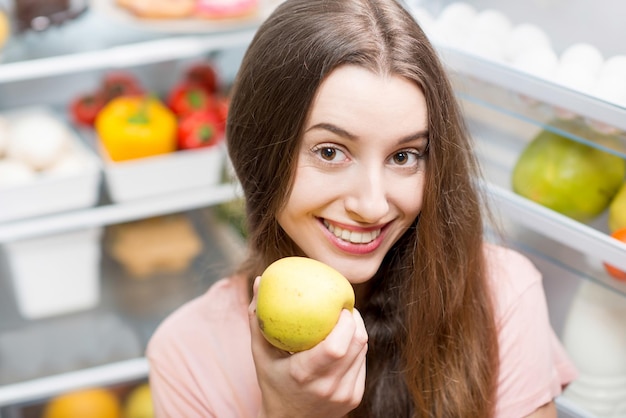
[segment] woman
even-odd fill
[[[557,417],[552,400],[576,374],[549,325],[539,272],[524,258],[515,252],[484,243],[480,197],[474,183],[478,173],[471,145],[447,78],[433,49],[415,21],[393,0],[286,0],[259,29],[244,58],[235,83],[227,127],[229,154],[245,194],[249,239],[249,256],[236,275],[215,284],[207,293],[178,310],[160,326],[149,345],[150,379],[158,416],[184,417]],[[260,334],[254,312],[255,279],[276,258],[301,254],[332,265],[350,280],[358,297],[353,315],[344,310],[333,332],[322,343],[307,351],[291,355],[271,347]]]

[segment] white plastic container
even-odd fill
[[[225,147],[223,141],[216,145],[205,148],[177,151],[172,153],[137,159],[118,162],[114,162],[109,159],[105,151],[101,149],[104,162],[104,169],[107,186],[112,200],[116,202],[121,202],[184,190],[211,186],[216,184],[220,181],[225,158]]]
[[[82,159],[81,168],[71,172],[61,172],[41,174],[35,179],[25,184],[11,187],[0,187],[0,222],[5,222],[94,206],[98,200],[101,177],[101,164],[99,159],[93,151],[89,150],[72,129],[67,125],[67,131],[73,152]],[[9,111],[2,114],[8,121],[26,115],[40,115],[57,119],[61,125],[66,124],[49,109],[44,107],[31,107]]]
[[[579,371],[579,377],[565,389],[564,395],[598,417],[607,418],[622,418],[626,416],[626,304],[623,296],[598,284],[591,282],[583,282],[571,306],[564,330],[562,342]]]
[[[66,233],[7,243],[3,245],[6,253],[18,309],[25,318],[36,319],[92,308],[98,304],[100,299],[100,264],[101,250],[100,239],[103,228],[93,228]]]

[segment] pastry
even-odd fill
[[[142,18],[157,19],[176,19],[189,17],[193,13],[196,2],[195,0],[116,0],[118,6],[126,9],[138,17]]]
[[[216,20],[223,19],[243,18],[254,15],[258,12],[259,4],[259,0],[197,0],[195,11],[197,17]]]
[[[177,273],[185,270],[202,249],[202,242],[187,217],[178,214],[150,218],[118,225],[109,228],[108,248],[112,257],[122,265],[130,276],[136,278],[145,278],[156,273]]]

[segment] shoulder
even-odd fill
[[[576,376],[576,372],[562,347],[551,326],[546,298],[543,289],[541,273],[528,258],[516,251],[487,243],[485,250],[489,283],[493,297],[498,333],[499,355],[500,360],[496,412],[496,417],[526,416],[561,393],[562,388]]]
[[[542,275],[535,266],[527,257],[512,249],[493,244],[486,243],[484,247],[484,252],[486,261],[488,281],[494,303],[497,317],[500,319],[505,316],[522,296],[533,289],[541,288],[542,284]]]
[[[232,325],[241,322],[247,324],[247,310],[248,300],[246,284],[244,279],[234,277],[220,280],[212,285],[207,292],[183,305],[171,314],[160,324],[151,338],[148,347],[148,355],[153,358],[173,349],[178,352],[177,345],[182,351],[187,351],[213,344],[222,333],[235,332],[239,328]]]
[[[248,318],[248,294],[246,280],[236,278],[219,280],[204,294],[180,307],[163,321],[150,339],[146,353],[150,367],[150,380],[153,391],[153,401],[159,416],[226,416],[255,417],[259,398],[250,346],[250,336]]]

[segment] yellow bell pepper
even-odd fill
[[[95,129],[103,146],[113,161],[121,161],[168,153],[175,151],[176,147],[177,120],[173,112],[168,109],[158,98],[143,96],[120,96],[109,101],[98,114],[95,121]]]

